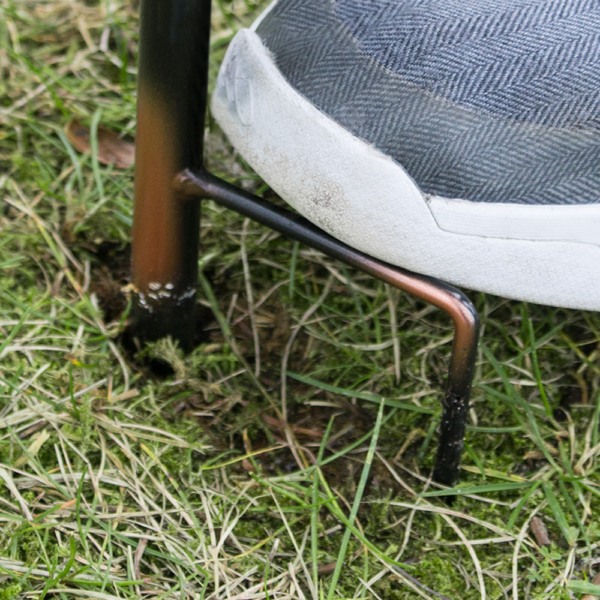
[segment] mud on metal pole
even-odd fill
[[[142,342],[155,340],[170,335],[185,349],[191,349],[196,324],[195,317],[200,220],[200,202],[182,202],[182,194],[173,190],[172,183],[176,174],[186,168],[201,169],[203,161],[203,143],[206,106],[211,4],[210,0],[141,0],[141,17],[136,147],[135,192],[132,262],[134,293],[130,333]]]

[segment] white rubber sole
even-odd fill
[[[532,206],[481,203],[432,197],[423,194],[401,166],[351,133],[321,112],[288,84],[259,38],[253,31],[242,29],[232,41],[221,69],[212,102],[213,114],[237,150],[274,190],[305,217],[340,240],[364,252],[387,262],[461,286],[510,298],[563,307],[600,310],[600,206]]]

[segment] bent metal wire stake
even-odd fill
[[[211,0],[143,0],[141,7],[140,53],[133,256],[133,281],[136,291],[132,317],[132,333],[144,342],[171,335],[185,348],[191,348],[196,297],[201,199],[209,199],[400,289],[445,311],[454,321],[455,334],[443,410],[434,478],[437,482],[451,486],[458,481],[479,332],[479,318],[473,305],[462,292],[440,281],[379,261],[341,242],[298,215],[235,187],[203,169],[203,137],[206,112]]]

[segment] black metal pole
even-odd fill
[[[479,331],[478,315],[466,296],[451,286],[431,278],[415,274],[367,256],[327,234],[302,217],[234,187],[203,170],[203,141],[207,94],[211,0],[142,0],[140,45],[134,231],[132,264],[135,293],[131,331],[140,341],[152,341],[171,334],[185,350],[191,348],[193,341],[199,247],[200,201],[185,202],[187,198],[209,198],[386,282],[446,311],[454,321],[455,334],[441,426],[441,432],[434,477],[437,481],[452,486],[458,480]]]
[[[211,0],[141,0],[141,18],[136,146],[135,197],[132,260],[134,299],[130,332],[142,342],[155,340],[170,335],[185,349],[191,349],[195,325],[195,316],[200,219],[200,204],[196,202],[182,202],[182,195],[172,189],[172,179],[184,168],[201,168],[203,161],[203,144],[207,91]]]
[[[469,408],[469,401],[474,374],[479,336],[479,318],[473,307],[473,325],[462,330],[460,334],[466,338],[457,349],[456,337],[459,335],[458,327],[455,334],[455,340],[445,395],[443,402],[443,410],[437,455],[433,478],[437,482],[452,487],[458,482]]]
[[[474,372],[480,326],[477,311],[467,297],[454,287],[433,278],[416,274],[373,258],[345,244],[318,228],[303,217],[242,190],[204,171],[192,172],[188,170],[178,175],[174,181],[174,187],[187,196],[211,199],[293,239],[317,249],[330,256],[371,275],[442,309],[452,318],[455,328],[455,334],[446,391],[443,402],[444,407],[440,429],[440,439],[433,479],[445,485],[452,486],[459,480],[461,458],[468,415],[469,400]]]

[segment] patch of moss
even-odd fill
[[[479,598],[480,595],[478,591],[472,589],[467,593],[465,582],[456,566],[455,562],[451,560],[442,552],[428,552],[416,566],[411,575],[425,581],[429,587],[439,593],[461,598],[463,600]]]
[[[22,590],[22,587],[18,584],[8,584],[4,583],[0,588],[0,600],[14,600],[18,597]]]

